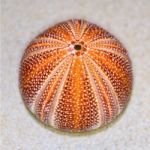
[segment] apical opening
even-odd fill
[[[77,50],[81,50],[81,45],[74,45],[74,49]]]

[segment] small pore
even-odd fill
[[[74,44],[74,49],[77,50],[81,50],[81,45],[77,45],[79,44],[75,45]]]

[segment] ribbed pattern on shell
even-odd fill
[[[131,63],[126,50],[118,40],[108,32],[102,28],[96,25],[83,20],[73,19],[75,20],[69,20],[58,24],[50,28],[38,36],[34,41],[30,43],[26,50],[21,62],[20,83],[21,92],[26,105],[37,118],[46,124],[66,131],[77,132],[90,130],[98,128],[110,122],[125,108],[131,92],[132,82],[132,78]]]

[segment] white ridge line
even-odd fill
[[[92,47],[91,49],[94,49],[100,51],[109,52],[118,56],[122,58],[127,62],[129,61],[129,60],[128,56],[121,53],[115,50],[113,50],[114,48],[113,49],[107,48],[96,48]]]
[[[82,23],[80,27],[80,38],[79,36],[80,40],[84,32],[87,27],[87,23],[86,23],[83,21],[81,21]]]
[[[93,27],[93,24],[88,24],[89,26],[85,31],[83,35],[81,36],[81,40],[82,40],[84,36],[85,36],[90,28]],[[86,41],[86,43],[87,43],[87,42]]]
[[[87,55],[86,55],[91,62],[92,62],[99,73],[106,82],[108,86],[109,87],[113,97],[114,97],[114,98],[116,105],[117,107],[118,105],[118,109],[117,114],[119,114],[121,110],[118,98],[117,93],[116,93],[112,84],[106,75],[101,69],[96,62]]]
[[[50,109],[49,114],[48,120],[49,124],[53,125],[51,126],[56,126],[55,121],[55,116],[57,107],[59,103],[59,101],[63,88],[65,84],[65,82],[67,78],[72,62],[72,58],[70,63],[71,64],[69,64],[67,69],[66,72],[65,72],[63,77],[57,90],[57,94],[56,92],[54,99],[53,98],[53,102]]]
[[[45,42],[49,42],[54,41],[59,43],[60,45],[60,43],[63,44],[69,44],[67,42],[60,39],[57,39],[53,37],[38,37],[40,38],[36,38],[32,43],[32,44],[36,44],[36,42],[40,42],[44,41]]]
[[[73,24],[71,21],[67,21],[69,22],[67,23],[69,26],[73,34],[74,38],[75,40],[76,38],[76,33],[74,29]]]
[[[98,124],[99,128],[103,123],[104,120],[103,115],[104,117],[103,111],[101,99],[98,93],[98,91],[93,78],[89,69],[86,62],[84,60],[84,64],[86,68],[90,81],[91,84],[93,88],[92,88],[96,98],[96,100],[98,104],[98,106],[97,104],[98,108],[99,122],[99,126]]]
[[[75,39],[75,38],[71,29],[72,28],[68,29],[65,25],[66,24],[62,24],[62,26],[69,34],[69,35]],[[69,22],[65,23],[70,27],[71,26],[67,23]]]
[[[36,50],[32,52],[30,52],[26,55],[24,56],[23,61],[37,54],[38,54],[48,51],[46,52],[50,51],[48,52],[52,51],[61,50],[59,51],[64,50],[68,48],[68,46],[66,47],[57,47],[53,48],[47,47],[49,48],[43,48],[39,50]]]
[[[54,68],[54,69],[47,78],[38,91],[35,95],[32,100],[33,102],[30,108],[31,112],[35,113],[33,112],[35,112],[35,108],[36,104],[40,98],[43,93],[43,92],[51,79],[62,65],[66,60],[68,56],[66,56],[58,65],[58,66]]]
[[[117,40],[113,38],[105,38],[101,39],[97,38],[95,40],[91,40],[86,43],[89,44],[93,44],[97,42],[105,42],[103,41],[110,42],[108,41],[113,42],[111,41],[117,42]]]

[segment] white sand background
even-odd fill
[[[1,142],[0,149],[3,150],[150,150],[150,1],[148,0],[4,0],[1,2],[2,6],[1,16],[2,32],[1,58],[0,59],[1,81],[0,85],[1,97],[0,102],[1,106],[0,111],[1,118],[0,127],[0,138]],[[100,25],[115,35],[127,48],[133,64],[134,82],[133,90],[130,102],[125,112],[120,119],[107,129],[93,134],[82,136],[71,136],[67,134],[60,134],[44,127],[34,119],[26,110],[19,92],[18,85],[18,70],[21,57],[28,43],[36,36],[51,25],[71,18],[78,18],[85,19]]]

